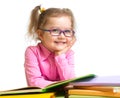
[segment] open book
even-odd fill
[[[0,91],[0,96],[2,95],[6,95],[21,94],[36,93],[43,93],[48,92],[52,89],[59,87],[61,87],[68,84],[68,83],[79,80],[90,79],[94,78],[96,76],[93,74],[89,74],[75,78],[67,80],[60,81],[49,85],[44,88],[40,89],[42,88],[36,87],[27,87],[15,89],[12,90]]]

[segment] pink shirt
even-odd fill
[[[70,50],[65,54],[63,54],[56,56],[42,45],[40,42],[37,46],[30,46],[26,49],[25,54],[25,64],[24,62],[26,77],[28,85],[29,86],[36,86],[42,88],[43,88],[48,85],[52,83],[57,81],[64,80],[68,79],[73,78],[75,77],[74,70],[74,52],[71,50]]]

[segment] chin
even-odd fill
[[[57,47],[56,50],[60,51],[64,49],[66,47]]]
[[[60,49],[55,49],[55,51],[62,51],[63,49],[64,48]]]

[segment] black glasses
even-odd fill
[[[47,29],[40,29],[43,30],[45,32],[51,32],[49,33],[53,36],[59,36],[62,32],[64,35],[64,36],[68,37],[72,37],[73,36],[75,32],[72,30],[66,30],[54,29],[49,30]]]

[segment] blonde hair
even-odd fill
[[[55,17],[66,16],[70,17],[72,25],[70,26],[74,29],[75,22],[74,17],[74,16],[71,10],[67,8],[49,8],[45,10],[42,12],[40,12],[40,6],[36,6],[32,11],[31,13],[29,26],[28,27],[28,34],[34,38],[35,40],[39,39],[40,40],[38,37],[37,33],[35,32],[40,28],[44,28],[45,24],[46,26],[47,20],[51,17]]]

